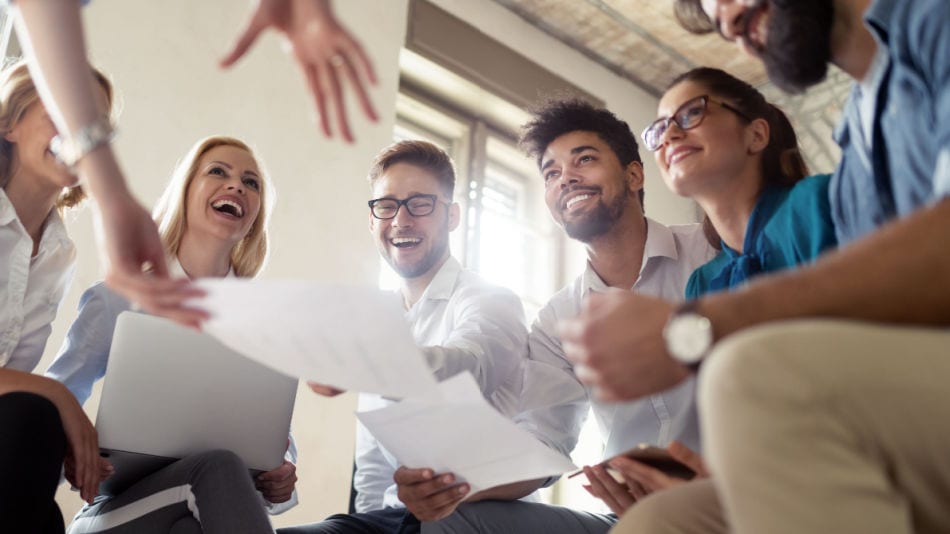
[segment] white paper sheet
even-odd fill
[[[356,414],[360,420],[384,447],[394,455],[402,465],[414,468],[430,467],[437,473],[452,472],[460,480],[470,483],[471,494],[497,485],[551,476],[578,469],[569,459],[549,448],[499,413],[484,400],[473,377],[467,372],[455,376],[438,385],[442,397],[409,398],[386,408]]]
[[[380,394],[388,397],[401,398],[434,390],[437,383],[412,337],[398,295],[369,288],[335,286],[304,281],[243,280],[231,279],[202,279],[198,284],[208,295],[192,304],[210,312],[212,318],[204,323],[203,329],[233,349],[256,361],[296,378],[313,381],[342,389]]]

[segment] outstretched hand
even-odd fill
[[[272,27],[285,35],[294,57],[305,77],[315,102],[322,130],[326,137],[334,136],[329,117],[333,113],[341,135],[347,143],[354,141],[347,116],[341,79],[345,79],[355,92],[364,114],[374,122],[379,119],[365,89],[366,81],[376,86],[377,80],[372,63],[360,44],[334,16],[328,0],[258,0],[257,5],[244,30],[240,33],[231,49],[219,63],[224,68],[230,67],[246,53],[265,29]]]
[[[165,252],[158,235],[156,225],[148,213],[130,196],[123,199],[113,201],[108,205],[103,204],[97,212],[97,236],[106,266],[105,282],[112,288],[149,313],[169,318],[187,326],[198,327],[207,316],[206,312],[185,306],[185,301],[192,298],[202,296],[203,292],[185,279],[169,279],[165,258]]]

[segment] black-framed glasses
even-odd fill
[[[703,95],[692,99],[681,105],[671,116],[658,119],[648,126],[641,135],[645,146],[650,152],[655,151],[661,146],[663,136],[668,129],[671,123],[675,123],[681,130],[688,130],[699,126],[704,120],[709,102],[717,104],[724,108],[733,112],[747,121],[751,122],[751,118],[739,109],[725,102],[710,99],[708,95]]]
[[[417,217],[426,216],[432,214],[439,202],[450,206],[450,203],[439,200],[438,195],[430,194],[416,194],[402,200],[388,197],[374,199],[367,202],[372,214],[375,218],[385,220],[395,218],[400,208],[404,205],[411,216]]]

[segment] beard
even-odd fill
[[[631,197],[629,192],[625,187],[622,194],[617,196],[609,205],[605,203],[601,196],[598,200],[597,204],[586,213],[572,221],[564,221],[565,232],[572,238],[584,243],[589,243],[594,239],[603,235],[612,229],[616,222],[621,218],[625,211],[627,203]]]
[[[767,27],[767,40],[764,47],[759,50],[769,78],[779,88],[789,93],[798,94],[825,79],[831,57],[831,33],[834,13],[832,0],[770,0]]]
[[[443,257],[449,246],[448,229],[447,226],[444,232],[440,232],[432,246],[422,258],[414,263],[406,264],[400,264],[396,262],[385,245],[380,246],[380,251],[387,262],[394,271],[403,279],[413,279],[421,276],[429,272]]]

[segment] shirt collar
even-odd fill
[[[871,32],[878,41],[878,43],[887,42],[887,31],[894,16],[901,3],[907,0],[873,0],[864,14],[864,20]]]
[[[60,215],[58,210],[54,208],[50,212],[44,222],[39,248],[41,252],[55,245],[61,245],[67,243],[71,243],[64,223]],[[26,236],[25,229],[17,216],[15,208],[3,189],[0,187],[0,226],[5,226],[16,222],[16,227]]]
[[[430,282],[420,300],[448,300],[451,296],[462,269],[461,264],[454,257],[450,256],[448,258]]]
[[[5,192],[1,187],[0,189],[0,225],[7,225],[16,219],[16,214],[15,209]]]
[[[181,265],[180,262],[176,256],[167,256],[166,259],[169,276],[172,278],[190,278]],[[233,265],[231,265],[228,272],[225,276],[225,278],[232,278],[236,277]]]
[[[676,262],[678,255],[675,239],[672,230],[666,226],[645,216],[647,227],[647,235],[642,262],[640,268],[641,277],[648,264],[653,258],[669,258]],[[601,292],[608,290],[608,285],[599,277],[588,260],[583,276],[583,285],[585,294],[592,291]]]

